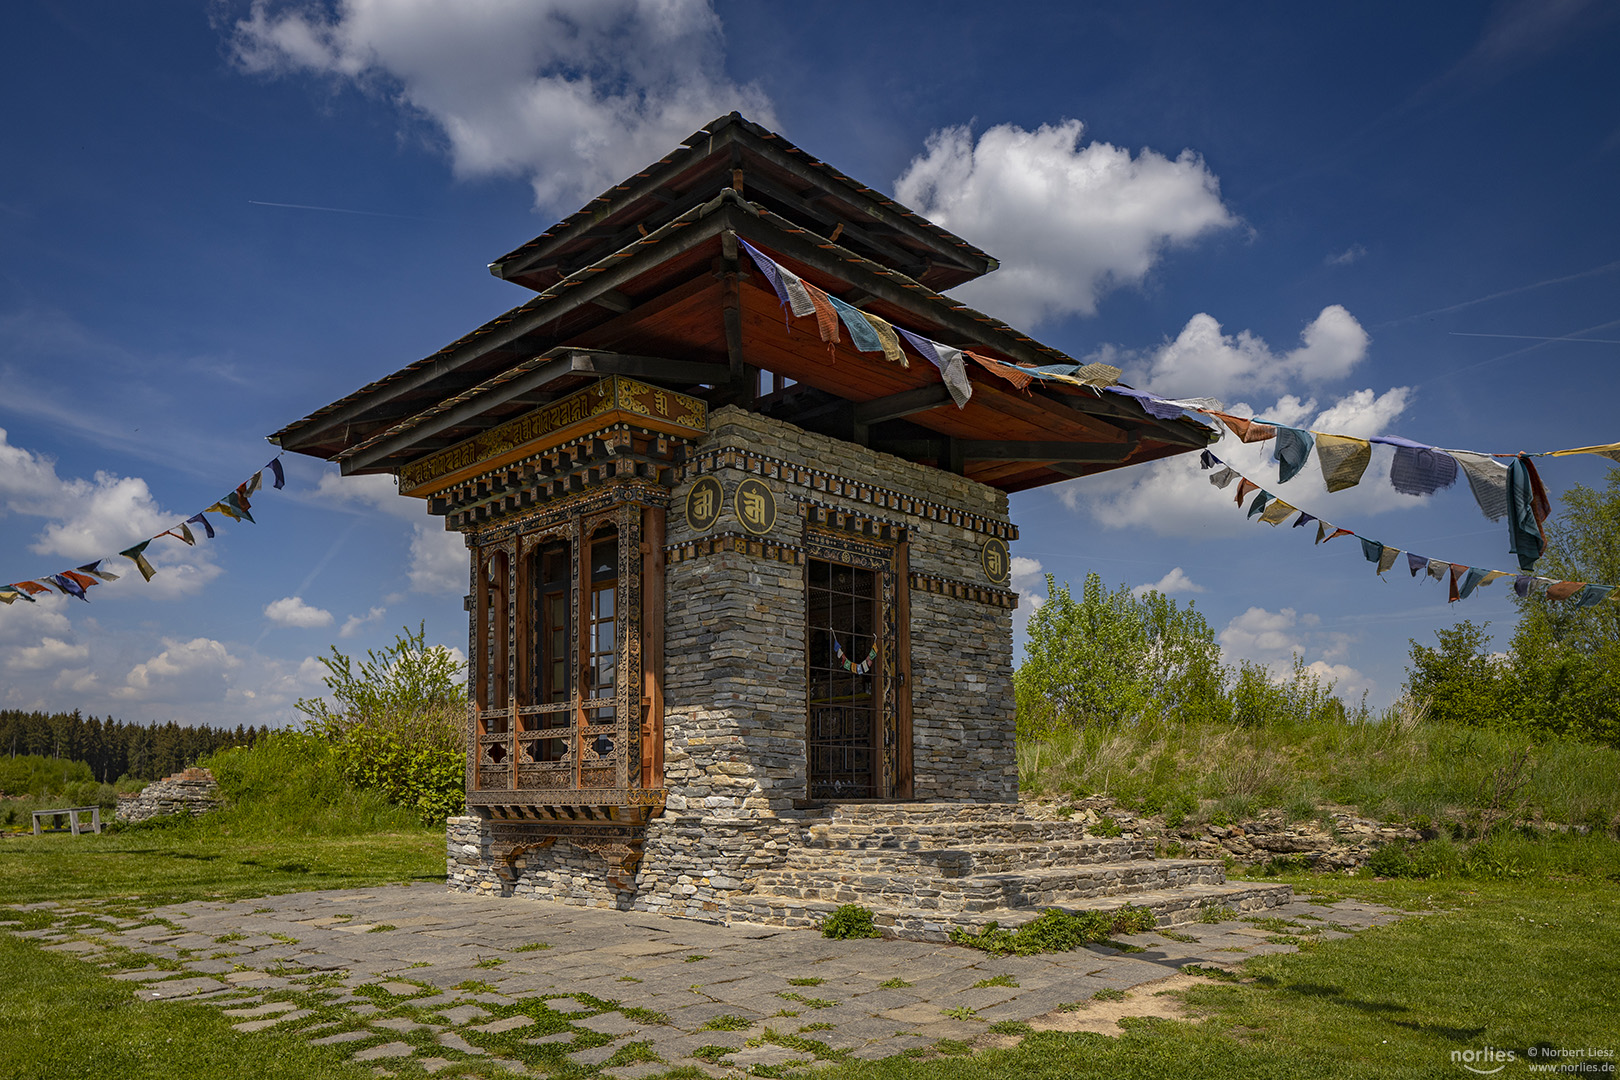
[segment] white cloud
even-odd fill
[[[386,612],[386,608],[381,606],[372,606],[366,615],[350,615],[345,621],[339,632],[340,638],[351,638],[366,626],[379,621]]]
[[[6,432],[0,428],[0,510],[47,519],[30,548],[35,553],[60,559],[60,565],[42,567],[42,573],[53,573],[112,554],[173,527],[186,516],[160,508],[144,479],[99,471],[90,479],[58,476],[53,460],[9,443]],[[141,588],[144,599],[165,599],[193,594],[222,572],[203,539],[193,548],[171,537],[159,537],[143,553],[159,574]],[[125,595],[140,577],[131,561],[115,557],[103,568],[123,576],[118,583],[96,587],[96,597]]]
[[[418,521],[424,513],[422,500],[399,495],[396,480],[389,474],[370,474],[343,476],[335,468],[321,473],[314,492],[315,497],[330,504],[358,504],[405,520]]]
[[[311,628],[329,626],[335,620],[329,611],[308,605],[301,597],[293,596],[279,599],[268,604],[264,609],[265,616],[273,623],[283,626],[301,628]]]
[[[1319,384],[1344,377],[1366,357],[1369,336],[1356,319],[1341,305],[1329,305],[1301,330],[1299,347],[1280,353],[1273,351],[1264,340],[1246,329],[1235,335],[1226,334],[1218,321],[1204,312],[1193,316],[1174,339],[1138,358],[1139,366],[1127,374],[1129,382],[1171,396],[1198,394],[1225,397],[1235,393],[1281,389],[1294,383]]]
[[[463,537],[458,533],[445,531],[440,527],[431,527],[419,522],[414,525],[410,548],[411,562],[409,578],[413,591],[428,593],[465,593],[468,586],[469,558]]]
[[[1040,560],[1014,555],[1010,565],[1010,587],[1018,593],[1019,602],[1014,614],[1015,631],[1021,632],[1027,625],[1029,618],[1046,600],[1046,596],[1036,590],[1045,588],[1045,573]]]
[[[1018,325],[1076,314],[1092,315],[1102,294],[1116,287],[1141,283],[1168,247],[1187,243],[1237,222],[1220,197],[1218,180],[1190,149],[1172,159],[1147,148],[1136,154],[1104,142],[1079,146],[1084,126],[1075,119],[1029,131],[1008,123],[985,130],[976,144],[967,126],[944,128],[929,136],[925,150],[896,181],[896,197],[935,222],[988,249],[1002,261],[996,272],[953,290],[953,295]]]
[[[1138,585],[1132,589],[1133,595],[1142,596],[1150,592],[1156,592],[1167,597],[1182,593],[1205,593],[1206,588],[1193,582],[1185,573],[1181,567],[1176,566],[1155,583]]]
[[[188,700],[223,698],[227,687],[226,674],[241,664],[220,641],[198,637],[187,641],[163,638],[164,650],[146,661],[134,665],[125,677],[122,686],[113,691],[113,696],[121,699],[142,700],[161,694],[170,701],[178,694]]]
[[[1303,661],[1305,672],[1315,676],[1325,684],[1332,683],[1334,692],[1351,704],[1365,691],[1371,690],[1374,684],[1366,675],[1348,664],[1329,662],[1345,655],[1354,638],[1344,633],[1317,631],[1321,621],[1317,615],[1286,607],[1275,611],[1256,606],[1231,619],[1217,636],[1226,663],[1234,664],[1241,660],[1251,661],[1267,669],[1274,680],[1280,681],[1291,677],[1296,655]]]
[[[1358,242],[1343,251],[1326,256],[1323,263],[1328,266],[1342,266],[1349,265],[1366,256],[1368,250]]]
[[[737,108],[764,124],[774,123],[770,102],[757,87],[736,85],[724,73],[721,22],[706,0],[467,0],[452,4],[405,0],[342,0],[333,12],[310,5],[255,0],[249,16],[235,24],[233,42],[237,62],[251,73],[324,75],[388,98],[433,126],[459,177],[522,176],[532,185],[537,206],[569,208],[631,175],[717,116]]]
[[[6,659],[6,666],[12,670],[41,670],[58,668],[66,664],[86,660],[89,654],[88,647],[82,644],[74,644],[55,637],[47,636],[37,645],[23,647],[12,650]]]
[[[1210,539],[1245,535],[1257,541],[1268,538],[1259,525],[1234,504],[1236,482],[1221,490],[1208,483],[1212,472],[1199,469],[1195,455],[1182,455],[1123,470],[1065,482],[1055,490],[1069,508],[1087,513],[1109,527],[1145,527],[1161,535]],[[1329,495],[1315,454],[1295,479],[1280,485],[1270,443],[1243,444],[1228,432],[1210,448],[1215,456],[1277,496],[1318,517],[1350,523],[1388,511],[1424,505],[1424,499],[1398,493],[1387,481],[1393,450],[1386,446],[1374,446],[1373,460],[1359,486]],[[1315,429],[1364,437],[1387,432],[1409,403],[1410,389],[1398,386],[1380,395],[1369,389],[1351,392],[1322,410],[1315,400],[1286,395],[1271,406],[1256,410],[1243,402],[1230,407],[1238,415],[1258,415]]]

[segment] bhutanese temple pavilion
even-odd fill
[[[996,270],[991,255],[733,113],[488,267],[534,296],[445,346],[272,435],[282,448],[339,463],[343,475],[384,473],[467,542],[470,681],[466,815],[449,822],[450,887],[726,919],[804,923],[821,903],[857,897],[893,911],[884,924],[904,934],[908,904],[988,911],[1015,905],[981,879],[1024,872],[1016,841],[1044,845],[1043,861],[1136,868],[1039,892],[1042,902],[1225,879],[1205,864],[1156,860],[1139,845],[1105,853],[1060,822],[1020,822],[1015,759],[1008,494],[1205,447],[1211,431],[1195,420],[1152,416],[1105,365],[1084,365],[940,291]],[[893,884],[861,892],[874,866]]]

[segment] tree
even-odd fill
[[[1412,643],[1409,688],[1413,695],[1430,699],[1434,717],[1458,723],[1512,728],[1543,736],[1588,739],[1620,745],[1620,605],[1613,596],[1587,609],[1533,595],[1518,600],[1519,621],[1505,656],[1489,656],[1484,628],[1465,622],[1438,632],[1439,650]],[[1564,495],[1562,514],[1546,523],[1548,546],[1537,567],[1538,575],[1569,581],[1620,584],[1620,469],[1611,469],[1604,489],[1576,485]]]
[[[1051,575],[1047,575],[1048,597],[1029,619],[1027,658],[1015,676],[1020,733],[1041,736],[1061,727],[1135,721],[1147,717],[1192,721],[1220,718],[1228,711],[1223,692],[1225,677],[1213,632],[1191,603],[1183,610],[1173,600],[1154,591],[1138,596],[1125,586],[1109,592],[1095,572],[1086,576],[1081,599],[1075,600],[1067,583],[1059,587]]]

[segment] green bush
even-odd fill
[[[352,659],[333,648],[321,661],[329,673],[323,680],[336,707],[323,700],[300,700],[296,706],[307,715],[306,727],[329,745],[333,767],[351,784],[380,793],[388,802],[410,809],[426,824],[441,822],[464,807],[466,759],[466,699],[461,666],[444,648],[426,646],[424,625],[414,635],[406,628],[385,651],[370,651],[356,672]]]
[[[870,909],[854,904],[846,904],[841,906],[825,918],[820,927],[823,937],[833,939],[881,938],[881,935],[873,923],[873,914]]]
[[[324,740],[308,731],[282,730],[264,733],[252,746],[225,749],[202,762],[216,777],[225,809],[198,819],[199,827],[214,828],[240,835],[286,834],[307,835],[355,835],[415,828],[417,815],[391,804],[377,791],[361,789],[345,778],[334,763],[332,750]]]

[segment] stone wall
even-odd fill
[[[488,829],[478,817],[452,818],[448,831],[448,882],[452,890],[544,895],[567,902],[627,907],[700,917],[723,917],[728,901],[747,894],[759,873],[783,866],[788,851],[802,843],[806,796],[806,547],[811,536],[834,534],[881,552],[903,530],[909,562],[910,644],[914,796],[926,800],[1011,806],[1018,800],[1011,657],[1013,593],[990,582],[980,560],[987,539],[1013,539],[1005,493],[967,479],[730,407],[712,413],[709,436],[690,453],[668,513],[665,630],[665,812],[650,823],[633,892],[609,884],[602,858],[565,841],[520,856],[511,881],[495,873]],[[733,492],[746,477],[765,483],[776,500],[776,526],[760,538],[744,532],[732,509]],[[704,476],[720,480],[727,509],[708,531],[694,534],[684,512],[690,486]]]
[[[194,816],[220,807],[216,780],[207,769],[192,767],[150,784],[138,793],[120,794],[115,816],[115,821],[131,823],[178,813],[185,813]]]

